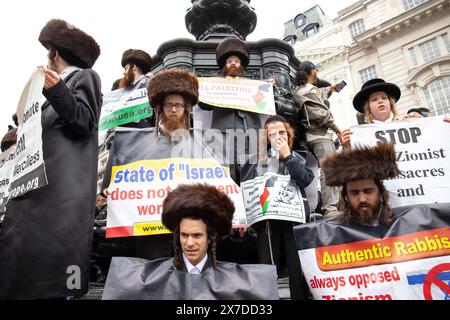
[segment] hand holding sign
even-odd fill
[[[44,89],[47,90],[51,89],[54,86],[60,81],[60,77],[59,76],[55,71],[45,68],[41,69],[43,70],[45,78]]]
[[[350,141],[350,135],[352,134],[351,129],[347,129],[343,131],[340,137],[340,141],[342,146],[345,147],[350,147],[351,142]]]

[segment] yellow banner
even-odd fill
[[[133,235],[136,236],[154,235],[161,234],[165,234],[172,233],[162,224],[161,220],[157,222],[152,222],[138,223],[134,224],[133,229]]]
[[[216,107],[234,109],[263,114],[273,115],[276,114],[272,84],[264,81],[241,78],[226,78],[211,77],[207,78],[198,78],[199,82],[199,100],[204,103]]]

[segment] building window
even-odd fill
[[[319,25],[316,23],[312,24],[310,24],[305,28],[303,30],[303,34],[304,34],[306,38],[308,38],[312,36],[318,32],[319,30]]]
[[[409,48],[411,49],[408,49],[410,56],[412,62],[414,67],[418,65],[417,57],[416,57],[414,48]]]
[[[288,43],[293,46],[295,44],[297,37],[294,35],[289,35],[282,40]]]
[[[419,46],[421,50],[424,62],[427,62],[436,58],[440,57],[440,54],[438,46],[436,39],[432,39],[430,40],[419,45]]]
[[[365,22],[361,19],[359,19],[349,25],[349,28],[351,35],[353,39],[358,35],[366,31],[364,23]]]
[[[361,70],[359,72],[362,85],[363,84],[368,81],[377,77],[377,75],[375,65],[373,65],[369,67]]]
[[[447,33],[446,33],[442,35],[442,38],[446,47],[448,53],[449,52],[450,54],[450,43],[449,38]]]
[[[403,0],[403,5],[406,11],[410,10],[418,6],[427,1],[428,0]]]
[[[431,82],[428,86],[424,88],[424,91],[427,103],[427,106],[430,110],[432,115],[443,115],[450,112],[450,76],[445,76],[445,77],[437,79]]]

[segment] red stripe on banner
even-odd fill
[[[105,237],[108,238],[124,237],[129,236],[133,236],[133,227],[131,226],[123,226],[121,227],[111,227],[106,229],[106,233]]]
[[[263,207],[265,203],[270,194],[267,188],[265,187],[263,192],[260,197],[260,202]]]
[[[388,237],[380,239],[376,238],[330,246],[321,247],[315,249],[318,268],[324,271],[330,271],[371,266],[374,265],[395,263],[441,256],[450,256],[450,227],[440,228],[416,232],[399,236]]]

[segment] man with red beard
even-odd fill
[[[383,184],[382,180],[389,179],[396,177],[400,172],[396,163],[394,144],[385,142],[373,147],[366,147],[358,149],[344,149],[341,153],[328,156],[322,161],[322,167],[327,185],[332,186],[342,186],[341,196],[339,202],[338,208],[340,212],[339,218],[340,222],[345,224],[354,223],[361,225],[374,227],[383,224],[389,224],[392,220],[392,210],[389,203],[389,194]]]
[[[148,95],[150,104],[155,108],[155,120],[158,133],[172,138],[180,134],[185,134],[190,127],[190,116],[193,105],[197,104],[198,100],[198,79],[191,73],[181,68],[179,69],[171,69],[162,71],[156,74],[148,86]]]
[[[249,137],[252,130],[259,130],[261,127],[261,119],[260,114],[246,111],[228,108],[213,107],[204,103],[199,103],[199,107],[204,110],[212,111],[211,129],[219,130],[223,135],[222,146],[216,142],[215,149],[222,147],[224,155],[223,164],[229,164],[231,177],[239,186],[240,182],[240,165],[244,164],[249,151]],[[249,64],[250,48],[245,42],[237,38],[229,37],[221,41],[216,48],[216,60],[219,67],[222,71],[225,78],[238,78],[243,75],[244,68]],[[244,138],[245,143],[241,144],[236,141],[238,136]]]
[[[180,141],[181,138],[189,134],[190,122],[190,115],[192,111],[192,106],[197,104],[198,100],[198,91],[199,85],[196,76],[186,70],[179,68],[160,71],[154,76],[147,87],[148,91],[148,97],[150,105],[154,106],[155,112],[156,134],[157,140],[167,147]],[[149,259],[149,260],[172,256],[172,237],[169,233],[159,235],[143,236],[137,237],[136,244],[136,256],[142,258]]]
[[[192,106],[197,104],[198,100],[198,81],[195,75],[181,68],[179,69],[170,69],[161,71],[156,74],[149,83],[147,88],[149,102],[154,108],[157,140],[168,149],[171,144],[179,140],[183,136],[189,134],[190,122],[190,115],[192,110]],[[160,234],[162,235],[141,236],[136,238],[136,257],[143,258],[151,260],[166,257],[172,256],[172,237],[168,234]],[[116,151],[114,144],[110,152],[110,156],[105,171],[105,178],[102,184],[103,195],[107,197],[109,192],[108,188],[110,184],[112,167],[113,167],[112,159],[115,152],[126,154],[127,151]],[[148,141],[154,142],[151,136]]]

